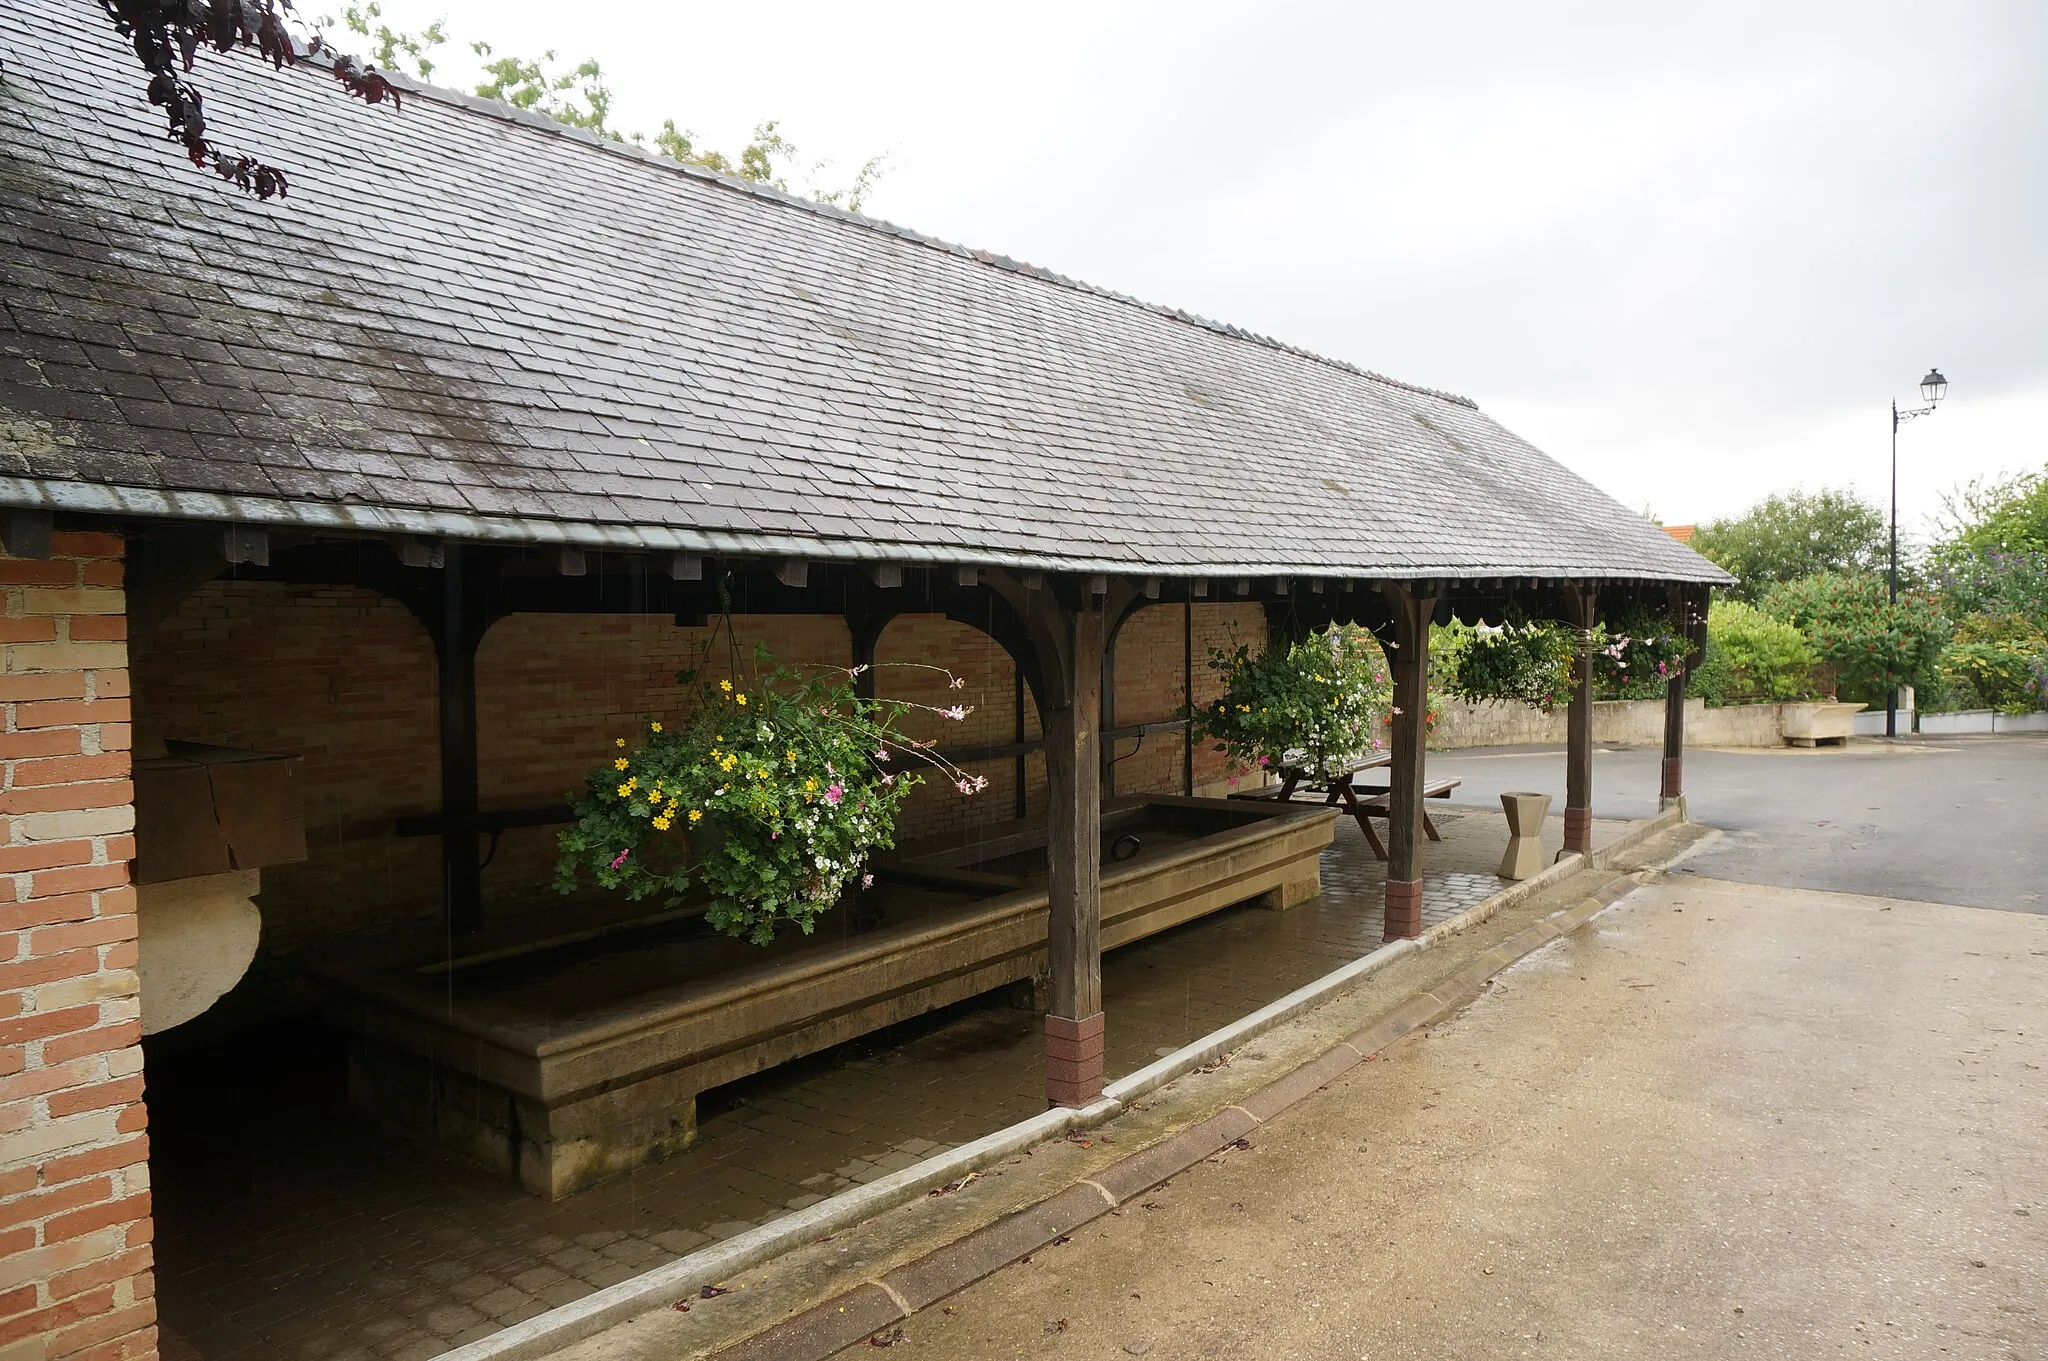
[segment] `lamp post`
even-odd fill
[[[1888,601],[1895,606],[1898,598],[1897,460],[1898,430],[1904,422],[1932,413],[1945,395],[1948,384],[1944,376],[1932,367],[1919,385],[1925,406],[1901,410],[1895,399],[1891,405],[1892,421]],[[1886,733],[1887,738],[1896,738],[1897,690],[1895,684],[1887,692]]]

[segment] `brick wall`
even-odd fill
[[[243,1006],[267,978],[289,975],[289,959],[319,942],[373,945],[438,939],[440,903],[439,842],[395,836],[394,819],[438,807],[437,696],[432,643],[405,608],[363,589],[223,579],[199,588],[158,628],[135,662],[140,724],[154,735],[297,753],[304,762],[309,859],[263,871],[263,945],[248,988],[229,1003]],[[706,659],[707,630],[678,628],[664,616],[521,614],[503,619],[485,635],[477,658],[480,800],[487,810],[552,805],[613,753],[612,739],[676,707],[676,671],[703,663],[708,674],[722,674],[729,651],[723,639]],[[973,710],[965,723],[913,716],[910,731],[957,749],[1014,742],[1017,716],[1014,666],[986,633],[938,615],[894,619],[877,643],[877,693],[941,707],[961,702]],[[1123,724],[1173,718],[1182,702],[1183,610],[1178,604],[1144,608],[1128,622],[1119,642],[1117,717]],[[909,801],[899,831],[905,839],[1003,821],[1016,816],[1016,761],[1004,757],[969,767],[991,785],[969,799],[935,778]],[[483,874],[485,902],[492,913],[553,904],[554,829],[505,832]],[[787,663],[848,664],[852,641],[838,616],[741,616],[734,623],[743,660],[760,641]],[[1124,793],[1182,789],[1182,738],[1166,734],[1118,744],[1117,789]],[[1263,615],[1256,606],[1203,602],[1193,611],[1197,701],[1216,688],[1204,664],[1208,647],[1263,640]],[[1044,758],[1034,754],[1024,764],[1028,808],[1044,809]],[[1219,755],[1197,750],[1197,785],[1216,785],[1228,775]],[[1024,732],[1039,737],[1037,709],[1026,695]],[[939,667],[967,682],[956,692]]]
[[[111,534],[57,533],[47,562],[0,557],[6,616],[0,620],[0,761],[6,772],[0,794],[0,960],[0,1338],[0,1359],[97,1361],[156,1356],[134,893],[128,883],[133,821],[122,541]]]
[[[399,815],[433,813],[439,805],[437,678],[433,646],[423,626],[402,605],[362,588],[221,579],[207,584],[183,601],[136,656],[137,721],[146,738],[178,738],[301,756],[309,859],[262,872],[262,956],[289,955],[319,941],[345,936],[381,938],[434,929],[440,914],[440,851],[436,839],[396,837],[392,823]]]

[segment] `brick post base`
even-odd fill
[[[1682,757],[1666,757],[1662,763],[1661,798],[1665,800],[1675,800],[1683,795],[1682,765]]]
[[[1044,1017],[1046,1052],[1046,1087],[1049,1107],[1083,1107],[1101,1096],[1104,1085],[1105,1057],[1105,1018],[1102,1012],[1077,1020],[1050,1014]]]
[[[1591,849],[1592,814],[1590,808],[1577,808],[1567,807],[1563,813],[1564,831],[1564,851],[1590,855]]]
[[[1386,885],[1383,939],[1390,941],[1406,937],[1420,936],[1423,930],[1422,907],[1422,880],[1403,881],[1389,880]]]
[[[137,1361],[157,1355],[140,1021],[135,894],[128,877],[134,825],[121,538],[110,534],[58,532],[43,559],[0,556],[0,769],[0,1163],[0,1357]]]

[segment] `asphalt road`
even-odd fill
[[[1693,878],[1650,885],[1508,971],[1467,1012],[1399,1043],[1165,1186],[905,1321],[902,1355],[976,1361],[1020,1357],[1109,1361],[1515,1358],[1772,1361],[1829,1356],[2008,1361],[2048,1356],[2048,1164],[2038,1154],[2048,1119],[2048,1019],[2042,1011],[2048,918]]]
[[[1727,833],[1719,843],[1686,862],[1680,872],[1740,881],[2031,912],[2048,912],[2048,737],[2012,736],[1858,742],[1844,748],[1757,750],[1701,749],[1687,752],[1685,776],[1689,817]],[[1553,816],[1563,805],[1565,773],[1562,748],[1501,748],[1431,753],[1429,772],[1464,780],[1452,802],[1497,807],[1498,793],[1515,789],[1553,793]],[[1594,811],[1601,817],[1643,818],[1657,811],[1660,750],[1601,748],[1595,756]]]

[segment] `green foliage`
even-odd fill
[[[1994,553],[2048,554],[2048,469],[1988,483],[1975,479],[1946,499],[1944,518],[1945,536],[1936,549],[1937,561],[1946,556]]]
[[[652,137],[611,126],[614,95],[598,61],[591,57],[570,66],[551,48],[535,59],[501,54],[488,42],[472,41],[469,47],[483,63],[483,78],[473,89],[480,97],[496,99],[613,140],[648,145],[664,156],[720,174],[788,192],[801,192],[814,200],[858,212],[885,170],[885,157],[872,157],[862,164],[851,183],[825,189],[814,181],[830,168],[824,161],[800,168],[798,149],[771,120],[757,124],[751,141],[734,156],[700,145],[698,137],[668,118]],[[345,5],[340,18],[322,17],[323,27],[339,23],[372,41],[375,64],[388,68],[409,65],[424,80],[436,69],[431,53],[451,40],[443,20],[414,35],[385,26],[378,2]],[[793,176],[807,181],[803,189],[791,189]]]
[[[1741,579],[1728,593],[1733,598],[1753,601],[1774,585],[1825,573],[1853,573],[1878,569],[1888,561],[1889,534],[1884,512],[1852,491],[1823,490],[1813,493],[1796,491],[1768,496],[1740,516],[1713,520],[1699,526],[1690,546]]]
[[[409,34],[395,30],[383,23],[381,5],[374,0],[364,4],[345,5],[339,21],[351,31],[372,40],[371,59],[374,65],[388,70],[410,65],[417,76],[423,80],[431,78],[436,67],[430,53],[448,41],[444,20],[436,20],[418,34]],[[323,27],[332,25],[338,21],[329,15],[320,21]]]
[[[1709,608],[1706,656],[1694,667],[1688,691],[1714,705],[1795,700],[1809,697],[1814,691],[1813,670],[1819,659],[1799,628],[1742,602],[1715,600]]]
[[[1223,680],[1222,698],[1190,715],[1198,738],[1211,739],[1240,766],[1299,772],[1314,780],[1332,777],[1381,745],[1376,735],[1382,716],[1391,711],[1391,681],[1384,654],[1369,630],[1339,626],[1304,638],[1285,648],[1268,647],[1254,658],[1246,645],[1210,650],[1208,666]]]
[[[1479,630],[1458,623],[1433,632],[1432,676],[1445,695],[1473,702],[1497,701],[1530,704],[1548,713],[1571,699],[1577,643],[1576,632],[1556,622],[1509,623],[1498,630]]]
[[[2030,712],[2041,705],[2040,677],[2048,667],[2048,633],[2026,616],[1977,614],[1964,617],[1957,629],[1954,642],[1942,652],[1937,669],[1946,704],[1958,708],[1992,708],[2012,715]]]
[[[809,934],[820,914],[830,909],[873,851],[892,846],[895,815],[921,775],[900,768],[905,758],[941,765],[965,794],[981,787],[897,732],[897,721],[915,705],[859,698],[852,671],[832,670],[804,675],[776,665],[759,649],[753,678],[697,683],[695,670],[677,676],[693,692],[685,716],[671,725],[651,721],[635,739],[618,738],[619,756],[587,777],[585,794],[573,802],[577,821],[561,834],[556,886],[571,893],[584,875],[635,900],[658,894],[677,902],[694,880],[713,895],[707,919],[719,931],[767,945],[783,923]],[[958,720],[968,711],[957,706],[937,712]]]
[[[480,41],[470,44],[477,57],[485,59],[483,69],[485,78],[474,88],[479,97],[501,100],[518,108],[544,114],[557,122],[621,140],[608,126],[613,96],[594,57],[565,70],[554,49],[547,50],[537,59],[523,59],[511,56],[494,56],[492,45]]]
[[[1759,604],[1764,613],[1800,628],[1820,660],[1834,668],[1841,688],[1872,697],[1903,685],[1923,686],[1935,677],[1935,663],[1953,630],[1938,598],[1922,592],[1903,592],[1896,604],[1888,602],[1886,581],[1873,574],[1825,573],[1774,586]]]

